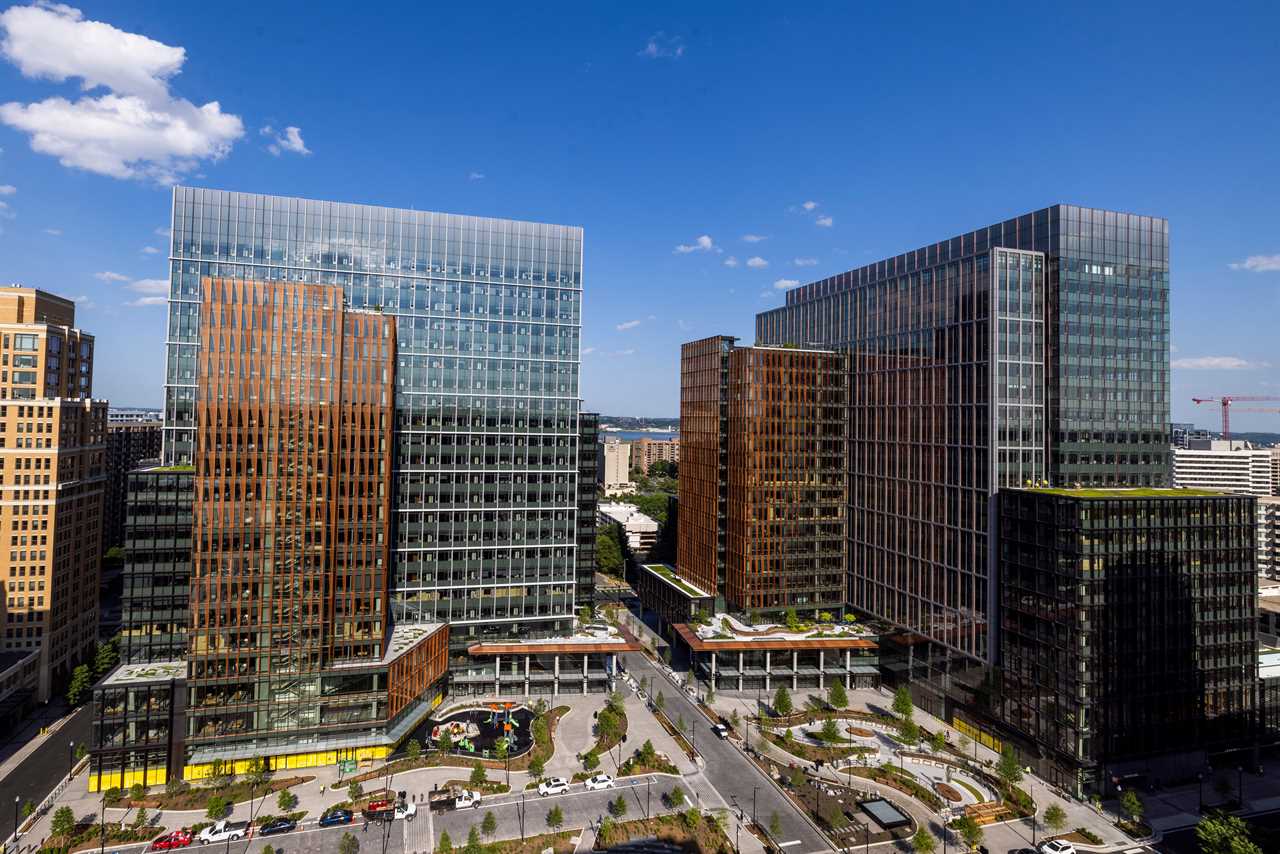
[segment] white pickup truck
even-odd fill
[[[198,836],[198,840],[201,845],[230,841],[236,841],[242,839],[248,832],[249,822],[233,822],[223,819],[212,825],[201,830]]]

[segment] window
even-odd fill
[[[13,337],[14,349],[22,351],[35,351],[37,348],[37,336],[33,334],[15,334]]]

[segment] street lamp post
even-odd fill
[[[74,740],[69,741],[68,754],[68,778],[70,778],[74,763],[74,752],[75,744]]]
[[[1029,795],[1031,799],[1031,821],[1033,837],[1032,842],[1032,847],[1035,848],[1037,844],[1037,812],[1034,797],[1034,780],[1032,776],[1032,769],[1028,766],[1023,769],[1027,776]]]
[[[1203,780],[1204,776],[1202,772],[1197,774],[1198,786],[1198,814],[1203,814],[1204,809],[1203,798]]]
[[[1243,767],[1239,765],[1237,769],[1238,773],[1238,793],[1240,810],[1243,810],[1245,805],[1245,801],[1243,789]]]
[[[650,778],[646,778],[646,803],[645,812],[646,820],[649,820],[651,814],[650,811],[650,790],[652,779]]]
[[[758,827],[757,808],[757,798],[758,786],[753,786],[753,824]]]
[[[15,795],[14,800],[14,831],[13,833],[15,841],[15,849],[17,846],[18,821],[19,813],[19,803],[20,801],[19,796]]]

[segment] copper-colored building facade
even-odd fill
[[[793,607],[798,612],[842,612],[845,601],[846,507],[846,408],[849,384],[848,355],[840,353],[790,348],[736,347],[729,355],[726,582],[724,596],[735,610],[776,613]]]
[[[202,282],[197,388],[189,739],[194,762],[242,749],[225,745],[228,738],[253,739],[256,750],[270,754],[282,747],[268,734],[285,730],[294,744],[309,734],[323,742],[390,718],[386,666],[389,493],[396,337],[394,320],[379,313],[347,310],[340,286],[285,282],[258,282],[213,278]],[[401,667],[402,676],[412,685],[430,680]],[[412,657],[425,670],[432,657]]]
[[[725,570],[725,538],[727,442],[728,398],[728,361],[735,339],[727,336],[714,336],[684,344],[681,350],[681,372],[680,431],[682,447],[679,484],[679,530],[677,548],[677,569],[703,591],[717,594],[717,601],[722,601]]]

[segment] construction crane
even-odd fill
[[[1219,404],[1221,409],[1222,431],[1224,440],[1230,442],[1230,414],[1233,404],[1237,402],[1259,402],[1280,401],[1280,397],[1268,396],[1224,395],[1219,397],[1207,398],[1193,398],[1194,403],[1198,404],[1213,403]],[[1252,408],[1241,408],[1236,411],[1249,412],[1267,412],[1280,413],[1280,408],[1265,407],[1265,408],[1254,407]]]

